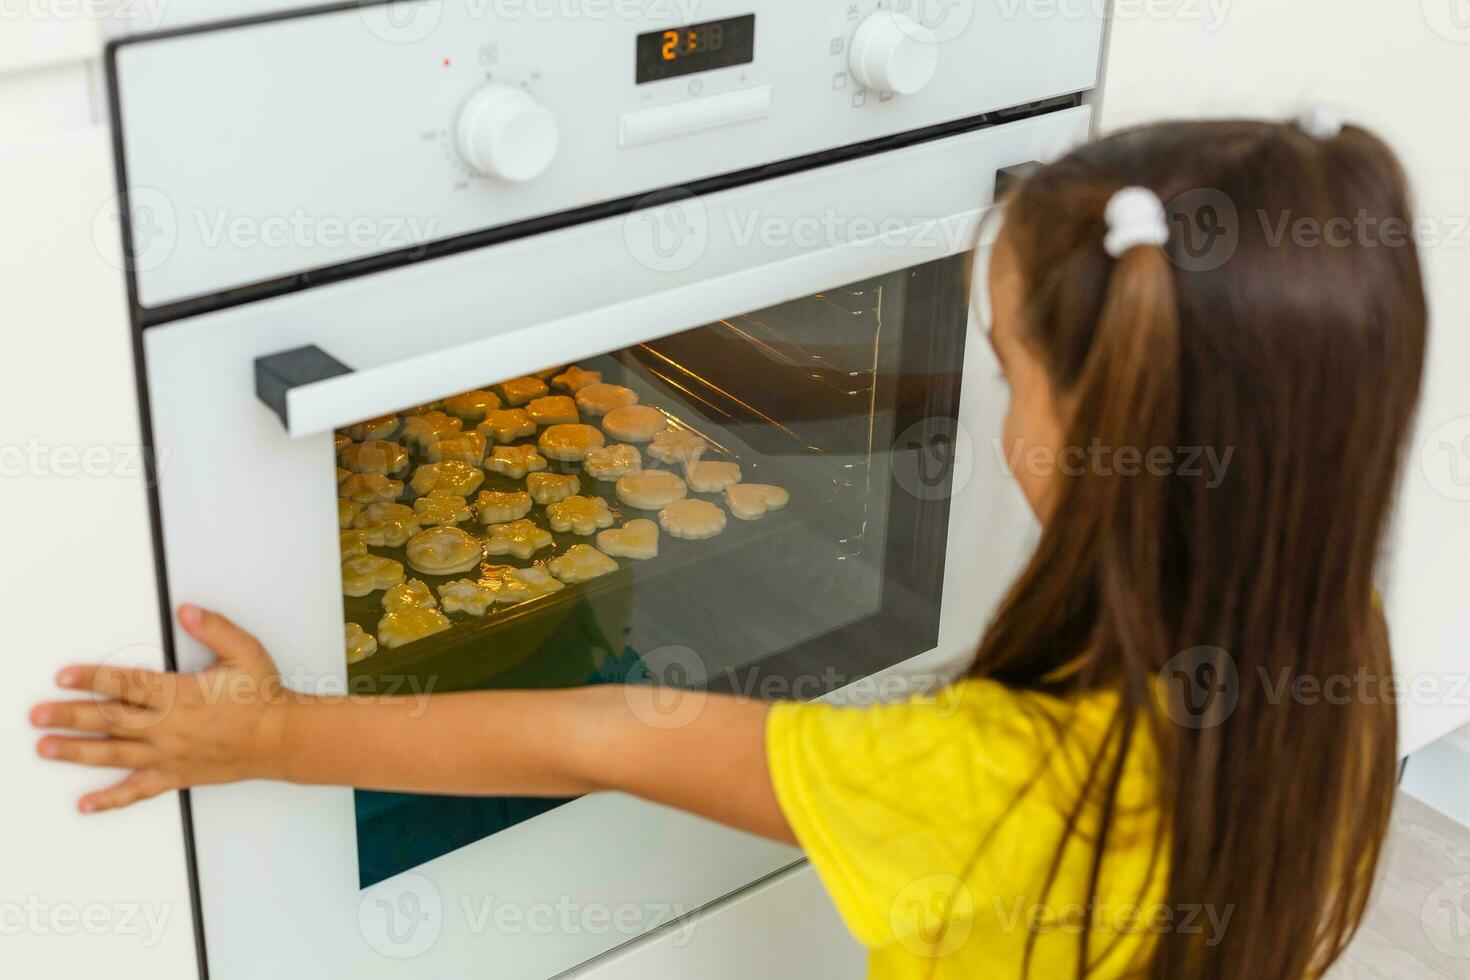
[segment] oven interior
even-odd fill
[[[451,500],[437,522],[463,531],[483,549],[469,571],[429,575],[409,533],[429,529],[433,435],[405,439],[404,419],[463,405],[453,399],[398,412],[394,420],[338,433],[339,494],[348,486],[361,500],[340,506],[343,557],[353,550],[398,563],[409,586],[343,597],[350,690],[361,693],[563,688],[593,684],[657,683],[738,692],[761,698],[813,698],[931,648],[937,636],[948,514],[945,461],[919,486],[912,478],[956,419],[967,315],[964,255],[823,291],[574,364],[662,414],[670,431],[691,435],[668,446],[702,446],[700,462],[735,463],[740,484],[781,487],[790,501],[749,520],[734,514],[734,491],[699,490],[732,477],[728,466],[714,483],[698,482],[679,460],[654,458],[663,441],[634,441],[644,471],[663,471],[697,483],[684,496],[712,506],[639,509],[619,492],[620,482],[592,477],[585,462],[546,458],[543,473],[567,478],[551,496],[573,489],[597,524],[555,531],[559,502],[530,504],[520,558],[493,539],[512,510],[478,511],[479,494],[521,494],[536,480],[466,458],[479,474],[469,496]],[[359,882],[365,887],[541,813],[565,801],[436,797],[357,791]],[[517,384],[487,377],[484,387],[507,409],[530,393],[570,397],[587,378],[561,363]],[[659,524],[656,557],[603,557],[607,532],[636,519]],[[421,608],[408,622],[440,631],[392,647],[386,602]],[[423,525],[374,527],[372,514],[403,516],[422,507]],[[536,447],[547,426],[531,434],[487,438],[488,446]],[[481,610],[448,611],[443,590],[454,582]],[[578,407],[578,422],[624,433],[605,437],[608,446],[627,442],[627,432]],[[353,469],[385,467],[388,482],[354,480]],[[478,423],[472,409],[458,431],[474,432]],[[376,491],[387,509],[364,504]]]

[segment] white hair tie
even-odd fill
[[[1338,114],[1323,106],[1314,106],[1301,114],[1297,120],[1297,127],[1308,135],[1319,140],[1335,139],[1342,131],[1344,123]]]
[[[1121,258],[1130,249],[1140,246],[1163,246],[1170,239],[1165,207],[1156,193],[1144,187],[1132,186],[1118,190],[1109,200],[1104,215],[1108,229],[1104,242],[1104,249],[1115,259]]]

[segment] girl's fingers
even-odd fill
[[[264,650],[255,637],[221,614],[190,605],[182,605],[178,611],[178,618],[185,631],[211,649],[221,661],[239,664],[264,657]]]
[[[176,676],[139,667],[123,668],[95,665],[66,667],[57,677],[58,686],[69,689],[89,691],[105,698],[114,699],[141,706],[150,706],[163,710],[171,703],[176,690]]]
[[[145,767],[155,759],[155,750],[146,742],[107,738],[74,738],[48,735],[38,744],[38,752],[43,758],[89,766],[133,769]]]
[[[142,769],[110,787],[84,796],[78,802],[78,809],[85,813],[92,813],[121,808],[155,796],[174,788],[159,771],[151,769]]]
[[[124,737],[147,730],[162,719],[162,715],[151,709],[116,701],[70,701],[46,703],[36,706],[31,713],[31,722],[35,727],[61,729],[108,734]]]

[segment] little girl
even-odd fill
[[[182,787],[258,778],[435,794],[554,796],[621,790],[805,849],[878,978],[1132,977],[1279,980],[1319,976],[1340,954],[1362,916],[1389,815],[1396,770],[1394,709],[1382,699],[1302,696],[1280,678],[1386,677],[1391,665],[1373,580],[1422,370],[1427,319],[1417,255],[1405,236],[1361,237],[1411,219],[1403,177],[1391,152],[1370,133],[1316,116],[1304,124],[1198,123],[1145,127],[1096,142],[1039,171],[1009,193],[988,270],[989,336],[1012,393],[1003,433],[1007,459],[1029,458],[1015,448],[1108,447],[1112,464],[1016,473],[1044,529],[1035,553],[981,638],[970,677],[926,698],[862,709],[708,696],[676,726],[651,726],[660,692],[646,687],[448,694],[428,700],[332,701],[285,693],[267,650],[222,615],[183,605],[180,626],[217,653],[219,663],[197,676],[79,666],[62,670],[57,683],[89,698],[37,705],[33,724],[83,734],[44,736],[42,757],[135,771],[124,781],[81,798],[83,812],[106,811]],[[1224,473],[1155,465],[1177,446],[1213,450]]]

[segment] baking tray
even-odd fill
[[[704,458],[739,462],[743,481],[775,483],[792,491],[792,504],[753,523],[729,518],[725,531],[710,540],[684,541],[661,532],[659,556],[643,562],[620,558],[618,571],[524,603],[492,607],[484,618],[449,613],[453,629],[395,649],[386,648],[347,669],[351,691],[366,693],[411,690],[562,687],[627,680],[645,673],[641,657],[658,646],[688,646],[715,671],[757,659],[841,624],[835,615],[858,603],[852,617],[872,611],[864,589],[823,589],[827,579],[850,579],[839,566],[850,557],[853,522],[841,499],[850,482],[842,467],[816,447],[800,445],[792,433],[784,439],[785,452],[758,453],[744,436],[774,437],[757,412],[704,399],[680,398],[635,356],[623,354],[583,362],[612,382],[632,386],[646,403],[664,409],[677,426],[697,431],[712,447]],[[549,461],[548,472],[577,475],[584,495],[604,498],[618,523],[657,515],[625,507],[616,497],[613,483],[589,479],[578,464]],[[344,617],[375,636],[382,613],[382,591],[344,599]],[[551,531],[554,544],[525,562],[508,557],[489,560],[481,570],[543,564],[578,543],[591,544],[596,538]],[[422,579],[438,597],[438,586],[472,574],[434,576],[418,573],[407,564],[405,548],[374,547],[371,552],[403,563],[407,577]],[[525,482],[487,471],[482,490],[523,490]],[[528,518],[549,531],[544,507],[537,505]],[[798,597],[834,590],[818,608]],[[472,521],[459,526],[483,540],[489,530]],[[646,458],[647,469],[679,470]],[[690,494],[715,501],[722,494]],[[414,467],[426,460],[412,452]],[[770,578],[787,583],[778,589]]]

